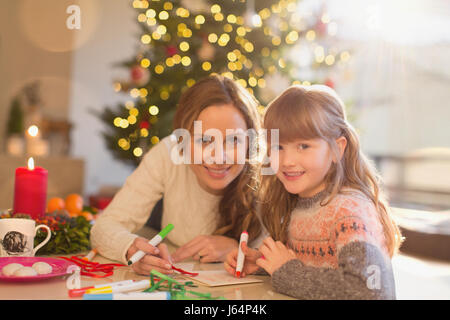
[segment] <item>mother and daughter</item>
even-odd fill
[[[357,135],[346,119],[343,103],[332,89],[319,85],[290,87],[269,104],[262,120],[258,114],[256,99],[237,83],[225,77],[211,76],[198,82],[182,94],[174,119],[174,129],[183,129],[192,133],[187,144],[190,150],[179,150],[180,156],[202,155],[215,141],[209,132],[215,130],[222,134],[226,151],[203,158],[199,161],[177,164],[173,159],[173,151],[181,142],[173,135],[167,137],[149,151],[93,226],[91,233],[91,244],[105,257],[125,263],[139,249],[147,254],[131,267],[139,274],[147,274],[153,269],[168,274],[172,273],[172,264],[190,258],[205,263],[223,261],[226,270],[234,276],[241,231],[248,230],[249,244],[243,242],[242,247],[246,257],[242,275],[269,273],[275,291],[301,299],[395,299],[395,284],[390,260],[401,244],[401,233],[389,214],[389,208],[380,189],[380,180],[371,164],[361,151]],[[148,240],[135,234],[147,221],[154,206],[162,197],[163,201],[162,225],[173,224],[176,228],[166,237],[179,248],[171,254],[164,243],[154,247],[148,244]],[[256,130],[267,129],[267,148],[273,175],[261,175],[262,166],[249,160],[250,141],[229,132]],[[238,153],[244,147],[247,161],[237,161]],[[201,135],[194,129],[195,121],[201,121]],[[278,139],[271,139],[273,129],[278,130]]]

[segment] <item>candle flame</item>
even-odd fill
[[[27,131],[28,131],[28,133],[31,137],[35,137],[37,136],[39,132],[39,128],[35,125],[33,125],[29,127]]]
[[[30,170],[34,170],[34,161],[33,157],[30,157],[28,160],[28,169]]]

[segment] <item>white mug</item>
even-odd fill
[[[35,221],[31,219],[11,218],[0,219],[0,257],[22,256],[29,257],[33,257],[37,251],[49,241],[51,237],[51,231],[49,227],[43,224],[35,226]],[[43,228],[47,229],[47,238],[34,248],[34,238],[38,229]]]

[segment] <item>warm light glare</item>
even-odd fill
[[[38,135],[39,131],[38,127],[35,125],[33,125],[29,127],[27,131],[30,136],[35,137]]]
[[[188,87],[190,87],[194,85],[195,84],[195,80],[191,78],[187,80],[186,83]]]
[[[145,137],[144,138],[148,136],[149,135],[149,131],[145,128],[142,128],[140,131],[140,133],[141,137]]]
[[[202,69],[206,71],[209,71],[211,68],[212,67],[210,62],[206,61],[202,63]]]
[[[213,33],[212,33],[210,34],[209,34],[208,38],[209,42],[213,43],[217,42],[218,38],[217,34]]]
[[[137,98],[140,94],[139,90],[136,88],[132,88],[134,89],[130,90],[130,94],[133,98]]]
[[[130,109],[129,112],[130,115],[137,117],[139,113],[139,110],[138,109],[133,107],[133,108]]]
[[[332,65],[335,61],[335,57],[332,55],[327,55],[325,59],[325,63],[328,65]]]
[[[186,56],[185,56],[183,58],[182,56],[181,62],[183,66],[188,66],[191,64],[191,60],[190,57]]]
[[[172,10],[173,8],[173,4],[170,2],[165,2],[163,6],[164,9],[167,10]]]
[[[144,44],[149,44],[151,41],[151,39],[150,35],[146,34],[141,37],[141,42]]]
[[[34,170],[34,161],[33,157],[30,157],[28,160],[28,169],[30,170]]]
[[[161,11],[158,16],[160,20],[167,20],[169,17],[169,13],[166,11]]]
[[[156,144],[159,142],[159,138],[157,136],[153,136],[151,139],[151,143],[155,145]]]
[[[256,14],[255,13],[252,17],[252,22],[253,26],[257,27],[261,27],[262,25],[262,20],[260,15]]]
[[[180,48],[180,50],[184,51],[188,51],[190,46],[189,47],[189,43],[185,41],[184,41],[182,42],[181,42],[179,46]]]
[[[143,68],[147,68],[149,67],[151,63],[149,59],[145,58],[141,60],[141,65]]]
[[[237,19],[235,15],[231,14],[227,16],[227,21],[230,23],[236,23]]]
[[[156,11],[153,9],[148,9],[146,12],[146,17],[151,18],[155,18],[156,16]]]
[[[142,156],[143,152],[144,151],[140,148],[138,147],[133,150],[133,154],[137,157],[138,157]]]
[[[201,24],[205,23],[205,17],[203,15],[199,15],[195,17],[195,23],[200,24]]]
[[[168,91],[165,90],[160,93],[160,97],[162,100],[166,100],[168,99],[170,95]]]
[[[221,7],[217,4],[215,4],[211,6],[211,11],[213,14],[218,13],[221,11]]]
[[[127,118],[128,123],[132,125],[136,123],[137,122],[137,118],[135,116],[131,115]]]
[[[344,62],[348,61],[350,59],[350,55],[348,51],[345,51],[341,53],[340,56],[341,60]]]
[[[119,92],[122,88],[121,84],[119,82],[115,82],[113,86],[115,92]]]
[[[162,65],[159,65],[155,66],[155,72],[158,74],[160,74],[164,72],[164,67]]]
[[[152,115],[157,115],[159,112],[159,108],[157,106],[153,105],[154,106],[149,107],[149,113]]]
[[[309,30],[306,34],[306,39],[309,41],[314,41],[315,37],[316,39],[316,34],[314,30]]]

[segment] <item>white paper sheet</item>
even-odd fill
[[[224,270],[210,270],[208,271],[193,271],[199,273],[199,275],[195,276],[184,275],[182,276],[198,282],[204,285],[213,287],[217,286],[221,286],[242,284],[255,283],[264,281],[251,276],[247,276],[243,278],[238,278],[231,275]]]

